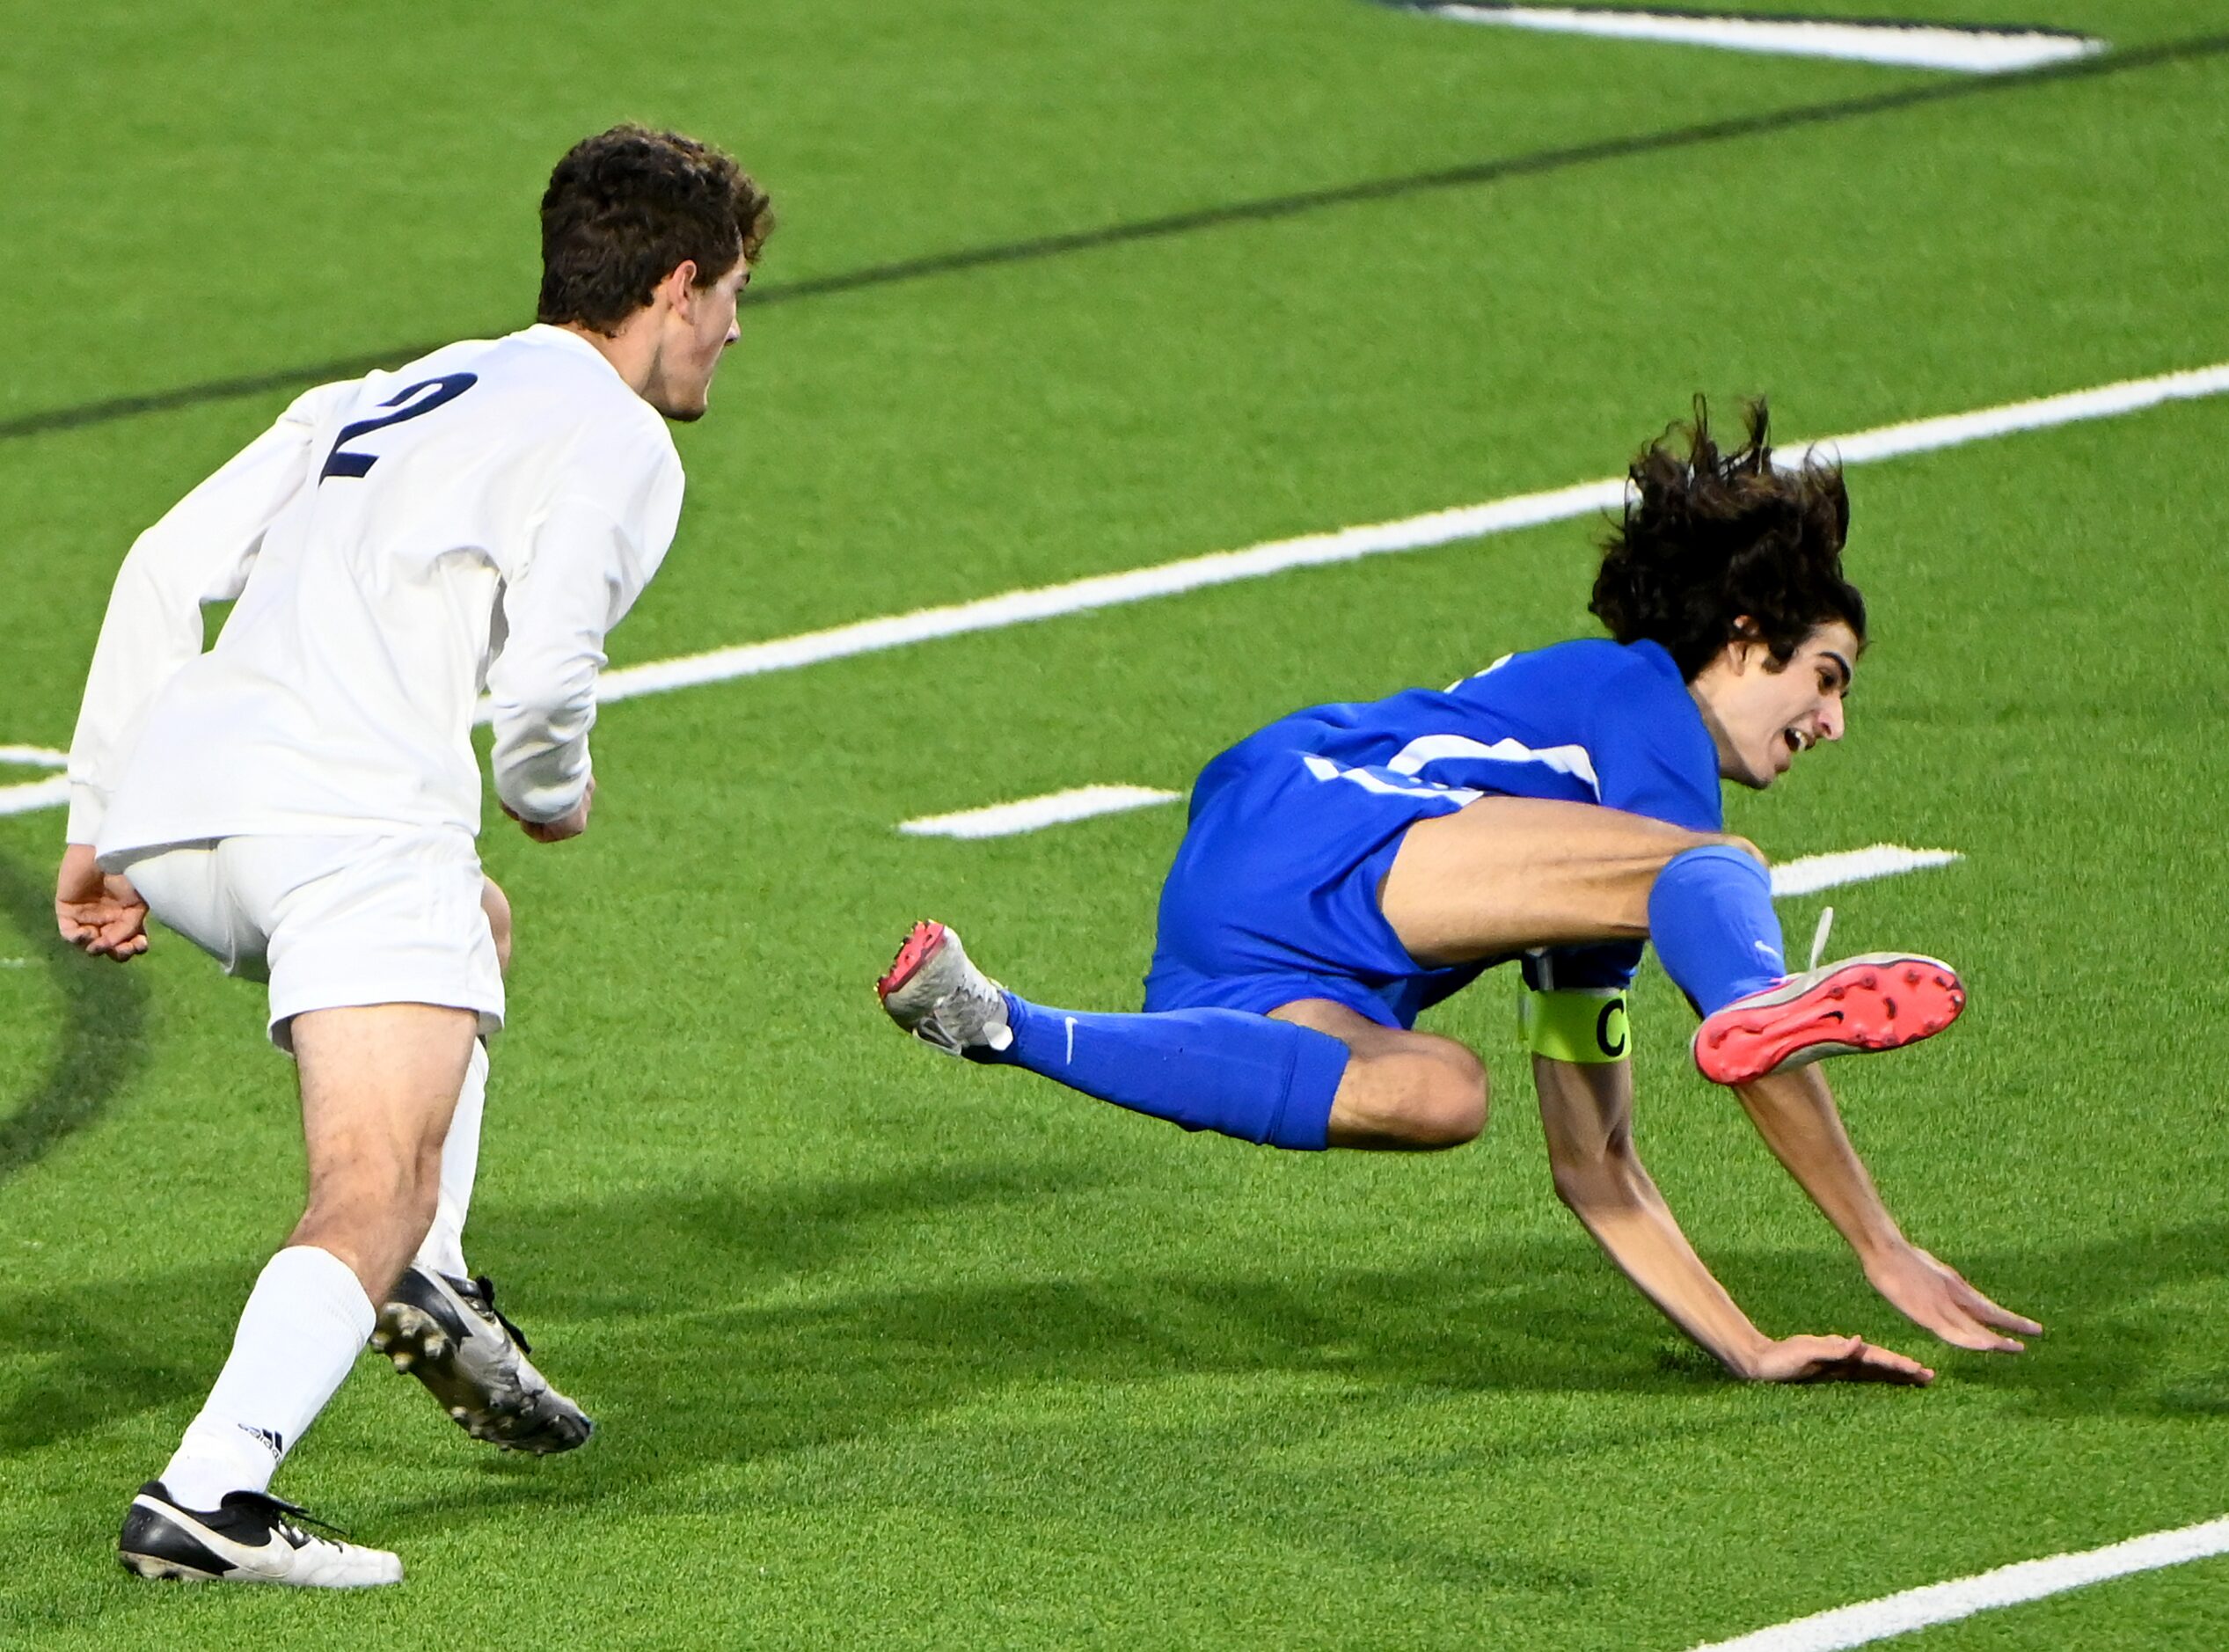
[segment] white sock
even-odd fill
[[[214,1510],[228,1491],[265,1491],[275,1469],[331,1398],[375,1328],[377,1315],[353,1270],[327,1250],[299,1245],[279,1251],[263,1268],[240,1319],[232,1351],[201,1411],[161,1478],[174,1500],[187,1509]]]
[[[454,1279],[470,1277],[462,1247],[462,1234],[471,1203],[476,1176],[489,1061],[484,1040],[475,1042],[449,1132],[443,1142],[437,1209],[433,1223],[414,1259],[418,1263]]]

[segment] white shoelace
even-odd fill
[[[1822,910],[1812,940],[1807,972],[1818,969],[1825,951],[1835,914],[1835,909],[1830,905]]]

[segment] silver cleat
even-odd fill
[[[1003,989],[969,960],[957,933],[939,922],[923,921],[916,925],[875,989],[884,1009],[902,1029],[945,1053],[961,1056],[969,1049],[1007,1049],[1013,1039]]]

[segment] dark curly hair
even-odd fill
[[[1732,640],[1762,640],[1782,666],[1813,629],[1838,618],[1865,642],[1867,612],[1861,594],[1841,575],[1840,559],[1850,518],[1847,494],[1839,468],[1809,458],[1795,469],[1776,470],[1772,460],[1767,403],[1761,398],[1744,406],[1746,440],[1736,451],[1722,454],[1710,435],[1706,401],[1698,396],[1692,424],[1674,428],[1643,450],[1632,464],[1622,521],[1608,534],[1590,607],[1621,644],[1646,639],[1663,646],[1690,682]],[[1685,457],[1670,445],[1674,435],[1685,435]]]
[[[581,325],[610,337],[631,315],[648,303],[658,283],[685,260],[696,263],[695,286],[707,288],[728,274],[740,257],[755,259],[774,225],[770,197],[729,155],[686,136],[625,123],[580,142],[557,163],[541,204],[544,274],[536,318],[545,323]]]

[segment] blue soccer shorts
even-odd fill
[[[1427,969],[1408,954],[1383,914],[1378,895],[1406,832],[1416,822],[1455,812],[1478,794],[1372,770],[1347,770],[1290,748],[1256,750],[1243,743],[1211,763],[1194,788],[1188,829],[1161,894],[1155,955],[1145,982],[1145,1010],[1218,1007],[1263,1013],[1303,998],[1330,998],[1388,1027],[1410,1028],[1420,1012],[1474,978],[1482,965]]]

